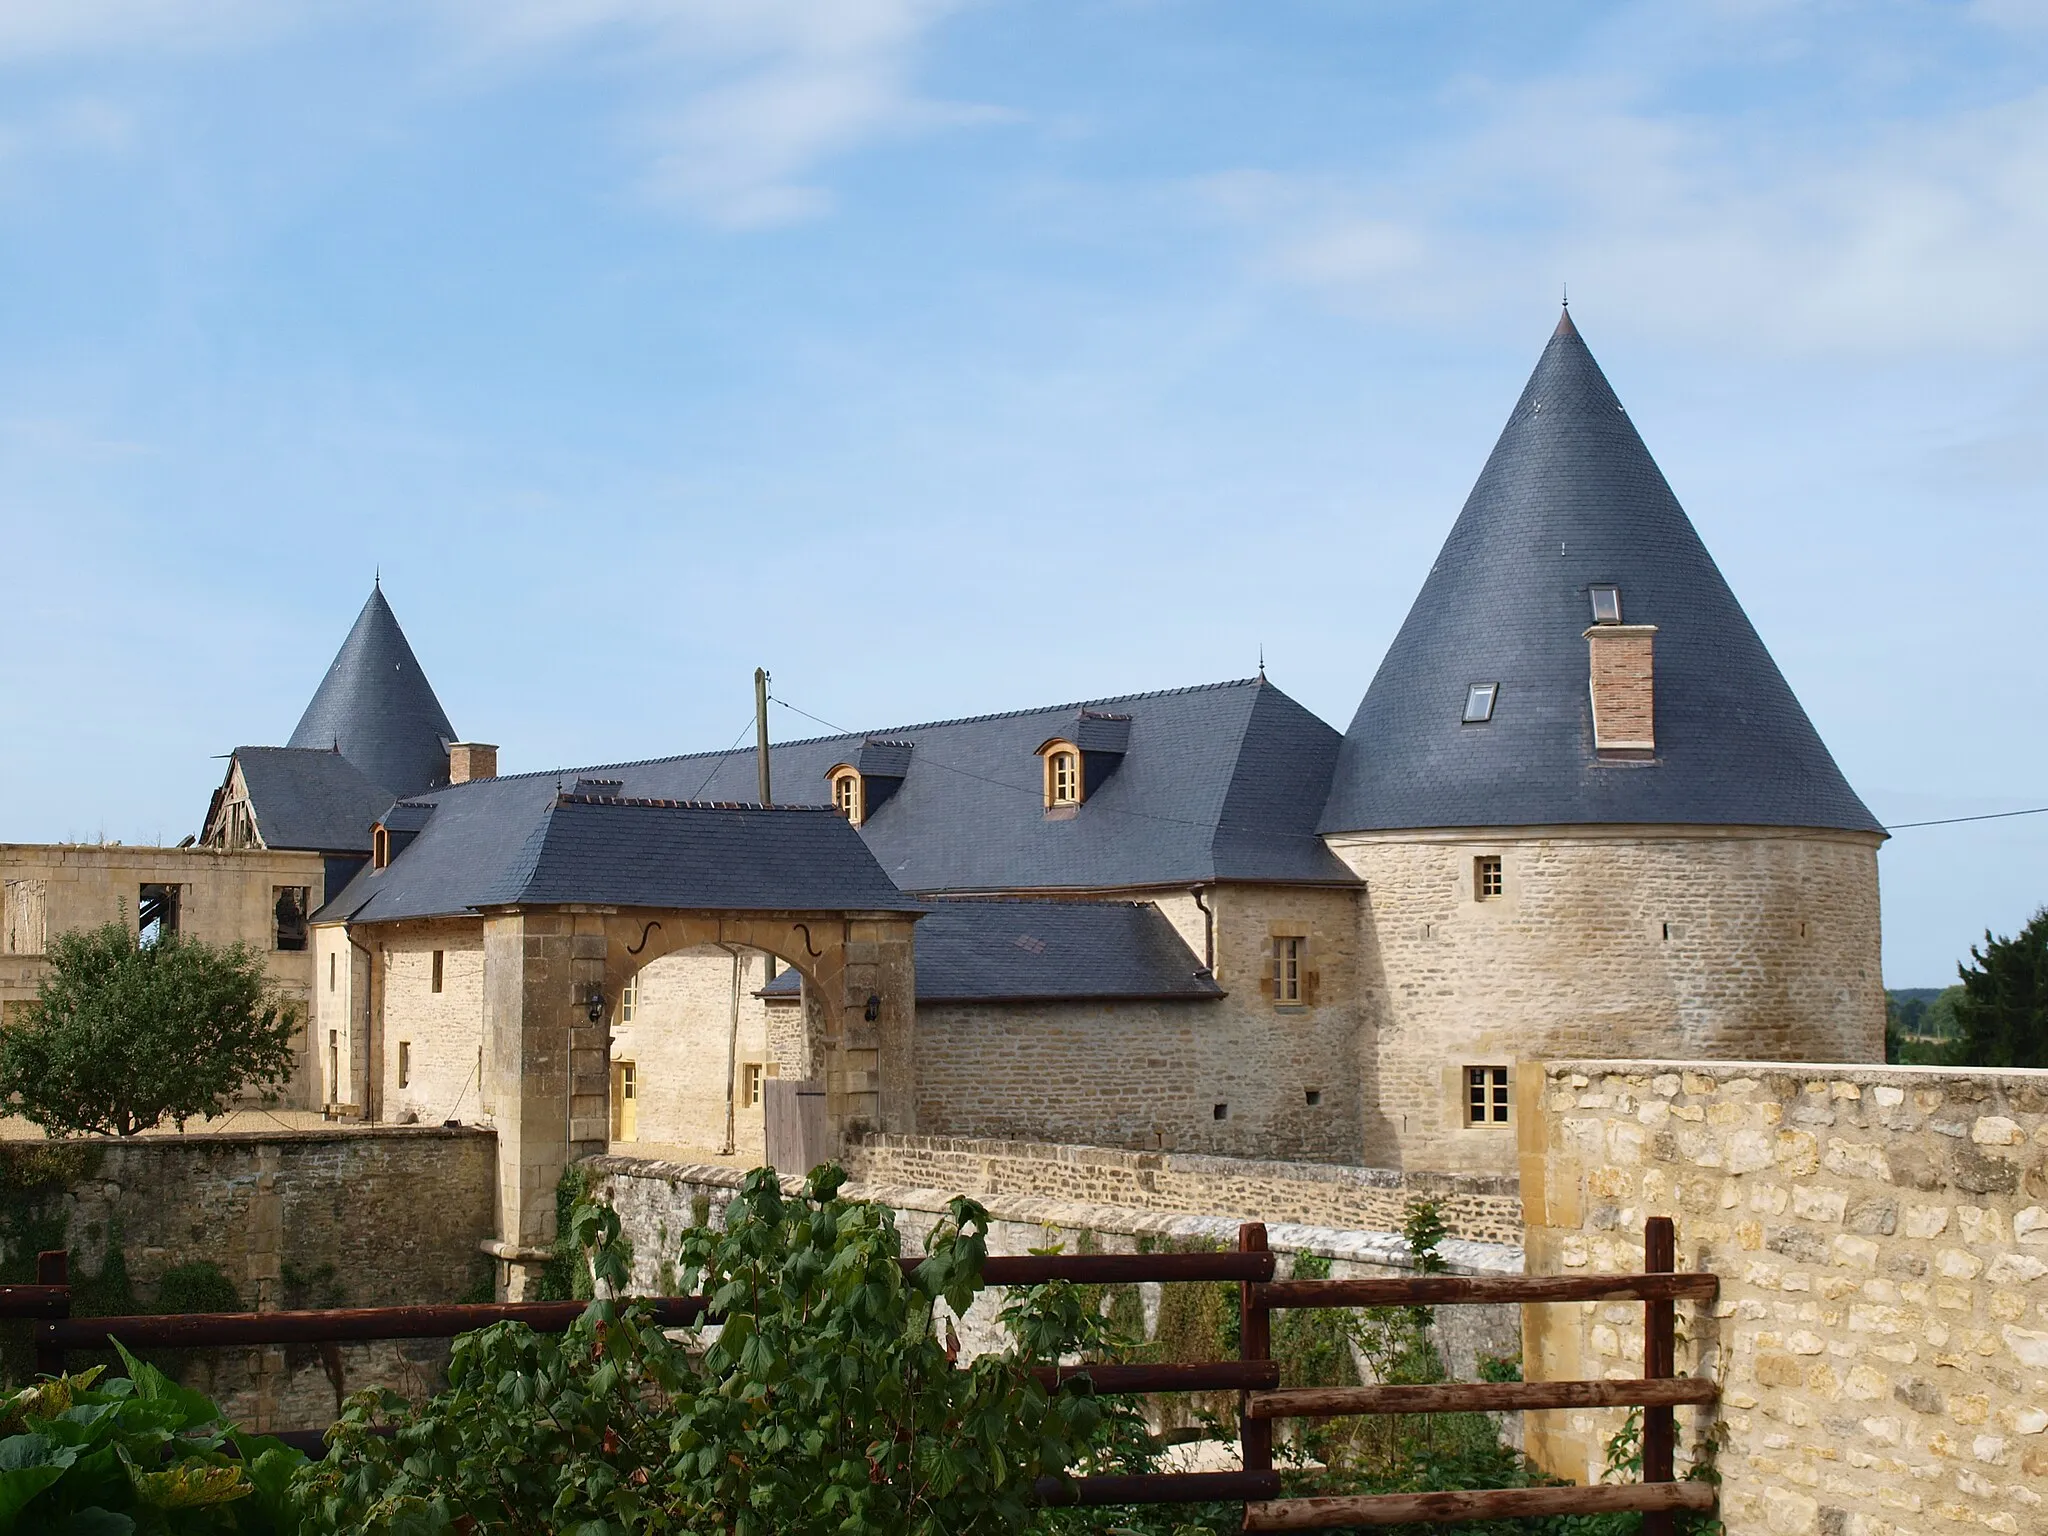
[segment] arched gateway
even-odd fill
[[[630,976],[664,954],[709,944],[751,948],[779,957],[805,977],[805,1071],[823,1079],[833,1133],[915,1130],[913,924],[927,908],[895,887],[851,824],[829,809],[711,804],[558,792],[549,799],[519,846],[493,848],[434,817],[404,860],[366,872],[351,887],[346,924],[328,942],[368,951],[379,929],[433,923],[480,927],[480,1108],[498,1138],[498,1237],[488,1248],[501,1262],[501,1289],[517,1299],[556,1236],[556,1186],[571,1160],[606,1150],[610,1114],[609,1029],[613,1005]],[[437,831],[447,839],[439,858],[427,841]]]

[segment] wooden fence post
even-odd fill
[[[1644,1408],[1642,1426],[1642,1482],[1669,1483],[1674,1480],[1675,1420],[1672,1406]],[[1675,1346],[1675,1302],[1668,1299],[1645,1301],[1644,1378],[1668,1378],[1676,1375]],[[1645,1274],[1671,1274],[1676,1270],[1675,1227],[1669,1216],[1650,1216],[1645,1223]],[[1669,1510],[1644,1513],[1641,1536],[1672,1536],[1673,1516]]]
[[[68,1286],[68,1250],[44,1250],[37,1255],[36,1284]],[[65,1373],[66,1351],[59,1345],[38,1343],[35,1354],[35,1370],[40,1375],[59,1376]],[[68,1295],[64,1304],[63,1316],[69,1317]]]
[[[1240,1281],[1240,1356],[1243,1361],[1265,1361],[1271,1358],[1270,1313],[1249,1281]],[[1243,1470],[1248,1473],[1270,1473],[1273,1467],[1272,1446],[1273,1423],[1268,1419],[1253,1419],[1249,1412],[1249,1392],[1240,1392],[1240,1444]],[[1243,1253],[1264,1253],[1268,1248],[1267,1230],[1263,1223],[1247,1223],[1240,1225],[1238,1248]]]

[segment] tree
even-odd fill
[[[1990,1067],[2048,1067],[2048,909],[2043,909],[2013,938],[1994,938],[1987,929],[1984,947],[1971,946],[1971,964],[1958,967],[1962,985],[1953,1007],[1962,1037],[1960,1064]]]
[[[289,1076],[295,1062],[296,1009],[279,998],[265,974],[263,957],[245,944],[217,946],[168,932],[146,946],[121,922],[59,935],[49,945],[50,970],[19,1024],[0,1034],[0,1103],[55,1134],[137,1134],[170,1119],[182,1129],[188,1119],[218,1115],[246,1088],[273,1090]]]

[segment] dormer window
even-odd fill
[[[1498,682],[1470,684],[1462,718],[1462,723],[1484,723],[1490,721],[1499,690]]]
[[[832,805],[855,826],[861,825],[864,811],[862,775],[852,765],[842,764],[831,772]]]
[[[380,824],[373,828],[372,868],[380,870],[386,868],[390,861],[390,840],[388,830]]]
[[[1074,745],[1064,742],[1055,742],[1042,749],[1045,768],[1045,801],[1048,808],[1079,806],[1082,796],[1081,753]]]
[[[1592,611],[1592,622],[1596,625],[1619,625],[1622,621],[1621,601],[1618,587],[1611,585],[1596,585],[1589,588]]]

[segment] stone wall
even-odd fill
[[[1407,1273],[1409,1253],[1398,1234],[1271,1218],[1252,1212],[1131,1207],[1079,1197],[983,1192],[954,1183],[917,1187],[855,1178],[843,1191],[850,1198],[880,1202],[893,1210],[906,1253],[916,1253],[954,1194],[972,1194],[990,1213],[989,1253],[1016,1256],[1057,1245],[1064,1251],[1136,1252],[1140,1243],[1235,1248],[1240,1220],[1267,1219],[1269,1243],[1285,1276],[1297,1255],[1308,1253],[1328,1260],[1334,1278]],[[674,1261],[683,1231],[698,1224],[721,1225],[745,1175],[733,1168],[609,1156],[584,1160],[595,1193],[615,1206],[634,1251],[634,1287],[652,1293],[665,1289],[664,1263]],[[1471,1380],[1480,1356],[1513,1354],[1519,1343],[1519,1320],[1510,1307],[1456,1307],[1439,1312],[1437,1343],[1452,1370]],[[1519,1274],[1524,1259],[1518,1246],[1452,1239],[1440,1247],[1455,1273]],[[996,1317],[1003,1301],[1000,1287],[979,1296],[958,1327],[963,1349],[968,1356],[1009,1346]],[[1158,1323],[1160,1285],[1140,1287],[1148,1334]],[[784,1178],[785,1193],[797,1192],[802,1180]]]
[[[878,1187],[941,1189],[982,1199],[1012,1196],[1101,1205],[1136,1211],[1193,1212],[1236,1220],[1300,1223],[1329,1229],[1399,1232],[1411,1198],[1438,1200],[1446,1224],[1455,1237],[1485,1244],[1519,1246],[1523,1220],[1516,1180],[1508,1176],[1407,1174],[1394,1170],[1177,1153],[1149,1153],[1081,1145],[875,1134],[847,1148],[843,1159],[852,1177]]]
[[[1639,1270],[1645,1215],[1676,1218],[1680,1267],[1721,1276],[1717,1303],[1680,1306],[1680,1368],[1721,1382],[1723,1509],[1731,1532],[1874,1536],[1979,1528],[2012,1534],[2048,1526],[2048,1072],[1730,1063],[1577,1061],[1552,1064],[1522,1082],[1521,1142],[1529,1269],[1537,1273]],[[1640,1374],[1642,1306],[1530,1307],[1525,1324],[1528,1375],[1556,1379]],[[1584,1480],[1596,1473],[1614,1414],[1530,1414],[1528,1446],[1554,1472]],[[1696,1455],[1705,1416],[1680,1409],[1682,1447]]]
[[[377,1306],[452,1301],[474,1292],[491,1272],[477,1245],[493,1232],[494,1137],[480,1130],[394,1129],[218,1134],[53,1144],[10,1144],[7,1156],[19,1172],[35,1158],[64,1171],[60,1187],[30,1199],[61,1224],[77,1281],[109,1278],[111,1263],[123,1266],[136,1303],[150,1310],[167,1271],[195,1263],[213,1264],[234,1287],[244,1309],[315,1305]],[[197,1362],[198,1384],[222,1394],[230,1412],[259,1427],[325,1427],[335,1410],[334,1392],[317,1358],[293,1359],[283,1351],[220,1351]],[[445,1342],[421,1346],[353,1346],[344,1352],[348,1390],[379,1383],[410,1390],[430,1382],[446,1354]],[[15,1273],[34,1256],[8,1252],[0,1258]]]
[[[1360,1162],[1391,1166],[1507,1172],[1514,1167],[1514,1136],[1504,1128],[1466,1126],[1463,1068],[1579,1056],[1857,1061],[1881,1060],[1883,1016],[1875,836],[1787,829],[1613,827],[1346,835],[1330,845],[1368,884],[1360,949],[1363,1079],[1369,1086]],[[1477,899],[1475,860],[1500,857],[1504,887],[1496,898]],[[1654,768],[1615,766],[1598,772],[1653,772]]]

